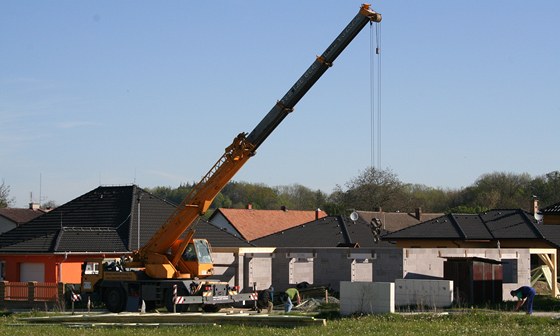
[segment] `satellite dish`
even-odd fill
[[[535,220],[539,221],[540,222],[543,218],[543,214],[539,212],[535,212],[534,215]]]
[[[357,212],[355,211],[354,211],[350,214],[350,218],[352,221],[356,221],[357,220],[359,216]]]

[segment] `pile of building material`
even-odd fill
[[[119,326],[123,327],[130,326],[167,326],[190,325],[242,325],[265,326],[291,327],[308,326],[322,326],[326,325],[326,320],[307,316],[255,314],[243,313],[227,314],[229,313],[167,313],[163,314],[159,313],[120,313],[116,314],[95,314],[73,315],[62,315],[41,317],[21,318],[20,321],[27,323],[62,324],[71,327],[82,326],[80,327]]]

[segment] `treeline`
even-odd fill
[[[332,215],[347,213],[353,209],[367,211],[376,211],[380,209],[390,212],[412,212],[417,208],[421,208],[423,212],[460,213],[476,213],[491,209],[509,209],[520,208],[530,211],[533,197],[538,197],[542,208],[560,201],[560,171],[554,171],[534,178],[525,173],[520,174],[501,172],[488,173],[481,176],[469,187],[458,189],[449,189],[435,188],[417,184],[403,183],[391,170],[381,170],[371,167],[342,186],[337,186],[331,194],[327,194],[320,190],[314,190],[298,184],[272,187],[260,183],[230,182],[213,201],[212,208],[246,208],[249,203],[255,209],[280,209],[283,205],[289,209],[309,210],[319,208]],[[195,184],[183,184],[177,188],[165,187],[146,189],[155,195],[179,205]]]

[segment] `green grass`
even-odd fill
[[[560,335],[560,320],[549,317],[541,317],[507,313],[480,311],[475,310],[467,313],[454,313],[447,315],[424,314],[418,315],[400,315],[396,314],[339,318],[328,320],[326,327],[309,327],[287,328],[232,326],[162,327],[152,328],[137,327],[105,328],[70,328],[59,325],[44,325],[14,326],[10,324],[21,323],[17,318],[30,316],[27,314],[15,314],[0,317],[0,335],[12,336],[23,335],[58,335],[62,336],[69,335],[75,336],[80,335],[92,336],[97,335],[128,335],[132,336],[145,335],[155,336],[160,335],[191,335],[204,336],[237,335],[241,336],[256,335],[299,335],[303,336],[336,335],[350,336],[369,335],[505,335],[509,336],[522,335]]]

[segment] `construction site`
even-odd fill
[[[242,211],[210,208],[214,200],[250,159],[258,160],[257,150],[277,129],[286,119],[297,118],[296,106],[329,69],[364,28],[378,29],[383,17],[372,5],[362,4],[335,38],[262,118],[250,132],[232,130],[233,139],[177,207],[136,186],[101,186],[0,236],[0,307],[3,311],[0,334],[49,334],[68,335],[104,332],[119,334],[122,329],[146,332],[156,328],[162,333],[230,334],[233,325],[237,334],[314,334],[337,335],[350,333],[387,335],[396,330],[398,334],[448,335],[452,334],[513,335],[543,330],[542,335],[560,333],[560,293],[558,287],[557,254],[560,247],[560,206],[554,205],[541,210],[535,195],[530,212],[519,209],[488,209],[477,214],[425,213],[419,208],[413,213],[348,210],[348,215],[329,215],[320,209],[300,213],[284,208],[264,215],[250,205]],[[371,59],[380,54],[380,47],[372,38]],[[274,231],[261,229],[267,220],[278,226]],[[408,324],[411,331],[396,329]]]

